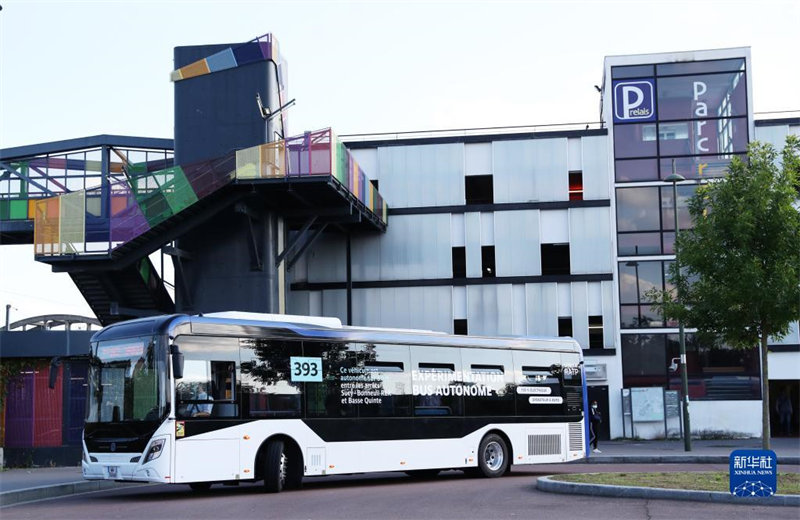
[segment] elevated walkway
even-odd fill
[[[283,218],[289,231],[300,231],[280,259],[292,262],[330,224],[346,231],[386,231],[388,209],[382,198],[349,152],[329,128],[284,140],[240,150],[209,161],[154,170],[150,161],[134,163],[119,155],[122,175],[113,181],[99,182],[97,186],[52,197],[31,199],[26,205],[33,219],[33,241],[36,260],[52,265],[54,271],[69,273],[100,321],[105,324],[142,315],[174,312],[174,302],[147,256],[231,206],[244,213],[252,206],[269,208]]]

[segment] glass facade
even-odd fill
[[[725,347],[714,348],[702,345],[694,334],[686,334],[687,365],[689,384],[689,397],[693,400],[748,400],[761,398],[758,353],[756,349],[742,350]],[[674,390],[680,390],[681,386],[679,364],[680,354],[677,334],[622,334],[623,388],[659,386]]]
[[[749,114],[745,58],[718,60],[611,67],[613,140],[621,342],[624,388],[656,386],[680,390],[679,352],[677,326],[652,309],[651,289],[670,290],[669,269],[674,257],[675,208],[680,230],[692,227],[687,203],[706,179],[724,176],[731,161],[735,156],[744,157],[749,140]],[[702,346],[693,334],[687,334],[687,366],[689,374],[689,396],[693,399],[760,399],[757,352]],[[673,185],[662,181],[674,171],[690,181],[677,185],[677,201],[673,200]]]

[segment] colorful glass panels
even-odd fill
[[[229,48],[175,70],[171,74],[171,80],[175,82],[252,63],[269,60],[279,62],[277,46],[277,41],[270,33],[238,46]]]
[[[111,183],[106,193],[103,186],[30,202],[34,215],[34,242],[36,256],[106,253],[145,233],[236,179],[241,181],[312,176],[332,177],[368,209],[385,223],[387,216],[386,205],[355,159],[329,128],[280,141],[244,149],[215,160],[151,171],[144,165],[127,163],[128,180]]]

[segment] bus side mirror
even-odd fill
[[[49,369],[49,389],[55,389],[56,384],[58,375],[59,367],[61,363],[61,357],[53,357],[51,361]]]
[[[178,349],[177,345],[172,345],[172,367],[173,375],[175,379],[180,379],[183,377],[184,361],[184,357],[182,353]]]

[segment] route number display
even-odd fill
[[[322,359],[311,357],[290,357],[290,365],[291,381],[296,382],[322,382]]]

